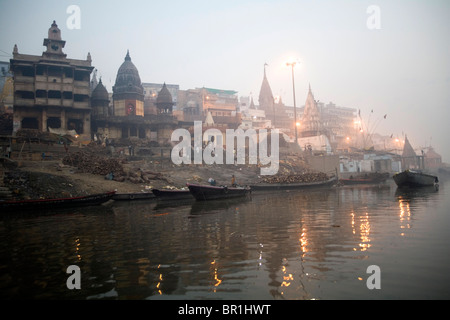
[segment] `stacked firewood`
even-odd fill
[[[92,150],[88,148],[86,150],[66,155],[63,159],[63,164],[71,166],[77,167],[79,172],[93,174],[104,175],[105,179],[118,181],[121,182],[128,181],[134,183],[148,183],[154,180],[162,180],[169,182],[161,173],[151,171],[142,169],[125,170],[122,160],[105,156]]]
[[[283,183],[303,183],[318,182],[327,180],[328,178],[327,174],[320,172],[307,172],[300,174],[286,174],[270,176],[263,179],[262,182],[267,183],[272,183],[276,184]]]
[[[113,158],[104,157],[95,153],[84,151],[78,151],[80,152],[71,153],[65,156],[62,160],[63,164],[72,166],[77,167],[80,172],[93,174],[106,175],[112,173],[116,176],[119,176],[124,174],[123,166],[121,160]]]

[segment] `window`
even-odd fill
[[[22,75],[25,76],[30,77],[34,77],[35,74],[34,69],[33,67],[24,67],[20,70],[22,71]]]
[[[74,80],[77,81],[89,81],[89,74],[86,72],[76,70],[74,74]]]
[[[64,91],[63,94],[63,99],[71,100],[73,99],[73,95],[72,92]]]
[[[62,69],[57,67],[48,67],[48,75],[50,76],[57,77],[61,77],[62,75]]]
[[[74,74],[73,69],[67,68],[64,69],[64,74],[65,78],[73,78],[74,76]]]
[[[46,68],[43,66],[37,66],[36,69],[36,75],[45,75]]]
[[[47,120],[47,129],[49,128],[53,128],[53,129],[57,128],[61,128],[61,119],[59,118],[53,117],[49,117]]]
[[[89,96],[85,95],[75,94],[74,97],[74,101],[77,102],[87,102],[89,98],[87,97]]]
[[[28,91],[23,91],[17,90],[15,94],[16,98],[23,99],[34,99],[34,92]]]
[[[37,90],[36,93],[36,98],[47,98],[47,92],[44,90]]]
[[[39,129],[39,126],[37,118],[23,118],[21,122],[21,128],[26,129]]]
[[[69,130],[75,130],[78,134],[82,134],[83,132],[83,124],[82,120],[78,119],[69,119],[68,122],[68,126],[67,126]]]
[[[49,92],[48,90],[48,98],[51,99],[61,99],[61,92],[59,91],[50,90]]]

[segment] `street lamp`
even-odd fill
[[[291,66],[292,72],[293,93],[294,109],[294,119],[295,137],[295,141],[297,145],[298,143],[297,124],[296,103],[295,95],[295,91],[294,72],[294,67],[296,64],[296,62],[294,61],[292,62],[287,62],[286,64],[287,66]]]

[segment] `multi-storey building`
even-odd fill
[[[178,102],[179,108],[183,110],[183,121],[205,121],[209,113],[214,120],[215,124],[227,126],[231,128],[236,128],[240,125],[241,121],[240,113],[237,111],[238,101],[237,92],[232,90],[223,90],[222,89],[204,88],[200,88],[185,90],[180,90],[178,93]]]
[[[318,107],[321,115],[321,119],[323,128],[330,140],[333,149],[347,149],[349,145],[350,141],[355,141],[360,130],[355,130],[356,109],[352,108],[338,106],[331,102],[327,104],[318,101]]]
[[[91,64],[92,61],[89,52],[86,60],[69,59],[62,50],[65,45],[65,41],[61,39],[61,32],[54,20],[48,32],[48,37],[44,39],[43,45],[47,47],[41,56],[23,54],[19,53],[17,45],[14,46],[13,57],[10,61],[11,70],[14,75],[14,113],[13,124],[15,133],[20,129],[36,129],[40,131],[48,131],[49,129],[74,130],[80,135],[90,136],[91,109],[90,104],[90,74],[94,68]]]

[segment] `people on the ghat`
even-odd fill
[[[215,186],[216,184],[216,183],[215,179],[211,178],[209,178],[208,180],[208,184],[209,182],[211,186]]]
[[[237,186],[235,177],[236,176],[232,175],[231,184],[234,188],[235,187]]]

